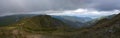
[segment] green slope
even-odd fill
[[[110,19],[106,19],[106,18],[101,20],[97,22],[98,23],[93,26],[88,28],[87,28],[80,30],[82,31],[77,33],[80,33],[76,35],[79,35],[76,37],[81,38],[120,38],[120,14],[117,15]]]
[[[50,37],[50,38],[54,37],[58,37],[59,36],[60,38],[61,33],[63,36],[65,31],[66,31],[66,33],[69,28],[70,27],[61,21],[57,19],[50,17],[52,16],[44,15],[38,15],[40,16],[36,16],[29,18],[25,18],[19,21],[14,24],[8,26],[0,27],[0,35],[1,37],[0,38],[12,38],[16,37],[17,38],[21,38],[26,37],[27,38],[32,36],[35,37],[39,37],[39,35],[45,35],[45,37]]]
[[[28,17],[36,16],[33,14],[20,14],[18,15],[14,15],[2,16],[0,18],[0,26],[4,26],[9,25],[15,23],[23,18]]]
[[[14,25],[21,26],[23,28],[28,29],[26,30],[39,31],[48,31],[46,32],[51,31],[56,31],[57,29],[61,29],[65,30],[65,28],[70,27],[66,25],[66,24],[59,20],[51,17],[52,16],[44,15],[38,15],[40,16],[36,16],[31,18],[26,18],[21,20],[17,23]]]

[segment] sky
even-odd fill
[[[77,16],[83,16],[81,15],[85,16],[83,15],[88,16],[100,16],[105,15],[118,14],[120,10],[120,0],[0,0],[0,15],[4,15],[15,14],[41,14],[56,15],[62,15]]]

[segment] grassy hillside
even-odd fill
[[[93,26],[88,28],[86,28],[82,30],[81,29],[81,33],[80,31],[78,35],[79,37],[80,38],[90,38],[88,37],[93,38],[120,38],[120,14],[119,14],[115,16],[111,19],[108,19],[104,18],[106,19],[101,19],[101,20],[97,22],[98,23]]]
[[[52,33],[53,34],[52,37],[56,37],[56,36],[61,34],[64,35],[65,30],[66,32],[70,30],[68,30],[69,28],[70,27],[61,21],[57,19],[50,17],[52,16],[44,15],[40,15],[38,16],[37,16],[29,18],[25,18],[21,20],[14,24],[8,26],[0,27],[1,31],[0,29],[0,36],[3,36],[1,37],[0,38],[9,38],[7,37],[11,38],[15,38],[13,37],[18,38],[25,38],[23,37],[27,38],[32,36],[33,37],[40,37],[40,35],[44,35],[48,37],[48,34],[50,37]],[[57,35],[55,34],[58,33]]]
[[[52,16],[44,15],[38,15],[40,16],[36,16],[31,18],[26,18],[18,22],[16,25],[21,26],[26,29],[28,30],[41,31],[53,31],[59,29],[64,29],[68,27],[70,27],[66,25],[66,24],[59,20],[51,17]]]

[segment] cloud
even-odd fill
[[[0,15],[3,14],[12,13],[10,14],[14,13],[12,14],[17,13],[24,13],[24,14],[28,13],[28,14],[32,12],[39,12],[40,14],[44,13],[43,14],[45,13],[40,11],[49,11],[50,10],[59,11],[63,10],[61,11],[65,10],[63,11],[71,10],[80,9],[78,8],[85,9],[92,9],[99,10],[95,12],[102,11],[107,11],[120,10],[120,0],[0,0]]]
[[[116,10],[108,11],[101,11],[93,9],[83,9],[79,8],[81,9],[72,10],[62,11],[62,13],[57,13],[59,12],[53,13],[48,13],[48,15],[52,15],[65,16],[63,15],[68,16],[81,16],[84,17],[82,16],[89,17],[96,17],[97,16],[98,17],[110,15],[114,14],[118,14],[120,11],[120,10]]]
[[[87,4],[88,9],[89,8],[93,8],[101,11],[107,11],[116,10],[120,10],[120,3],[119,5],[120,1],[120,0],[92,0],[91,3]],[[85,6],[85,8],[86,8],[86,7]]]

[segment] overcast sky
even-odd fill
[[[114,14],[112,13],[116,12],[116,9],[118,13],[120,9],[120,0],[0,0],[0,15],[6,14],[4,15],[10,14],[14,14],[18,13],[19,14],[24,13],[22,14],[27,13],[32,13],[30,12],[34,13],[38,13],[43,14],[47,11],[48,14],[49,10],[51,14],[53,11],[57,13],[63,13],[61,14],[65,13],[66,15],[65,11],[72,11],[74,13],[73,11],[80,9],[81,9],[85,11],[83,12],[82,13],[83,15],[83,13],[87,13],[89,12],[89,10],[93,9],[92,10],[93,13],[93,11],[97,12],[95,11],[99,12],[96,14],[103,12],[103,11],[106,12],[110,12],[110,14]],[[82,14],[81,13],[81,12],[78,12],[78,13]],[[86,9],[87,11],[88,12],[85,12]],[[71,12],[68,13],[73,14]],[[80,11],[82,10],[78,10]],[[76,12],[75,14],[77,14]]]

